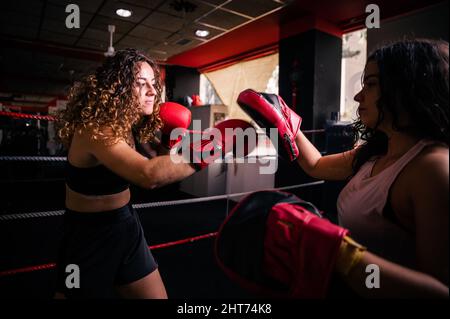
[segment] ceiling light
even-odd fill
[[[116,12],[117,15],[123,17],[130,17],[132,15],[132,11],[125,9],[117,9]]]
[[[205,30],[196,30],[195,33],[196,36],[201,37],[207,37],[210,33],[209,31]]]

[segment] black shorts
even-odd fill
[[[130,283],[142,278],[154,271],[158,266],[149,249],[137,214],[130,204],[121,208],[110,211],[89,213],[66,210],[64,217],[64,234],[57,261],[57,291],[63,293],[69,298],[106,298],[115,297],[114,287]],[[79,268],[79,282],[76,276]]]

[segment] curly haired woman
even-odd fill
[[[127,298],[167,298],[166,291],[158,270],[158,266],[148,248],[138,216],[130,204],[129,182],[150,189],[183,179],[195,172],[195,168],[181,160],[173,162],[173,154],[149,159],[136,152],[133,134],[143,143],[154,140],[156,130],[160,128],[159,105],[161,101],[161,80],[157,65],[149,58],[132,48],[116,52],[116,56],[107,58],[102,66],[72,89],[66,110],[59,114],[58,135],[68,148],[66,187],[66,212],[64,218],[64,236],[58,259],[57,298],[98,298],[115,296],[110,291],[115,291],[121,296]],[[80,279],[79,284],[74,287],[65,283],[70,280],[69,264],[78,266]]]

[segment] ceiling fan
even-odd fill
[[[115,25],[108,25],[108,30],[110,34],[110,44],[106,52],[104,52],[104,54],[106,57],[110,57],[114,56],[115,52],[115,50],[113,46],[113,34],[115,31]]]

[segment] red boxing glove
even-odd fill
[[[173,129],[178,128],[185,130],[190,126],[191,120],[191,113],[189,109],[177,103],[171,102],[165,102],[160,105],[160,117],[163,123],[162,132],[161,142],[164,147],[170,149],[177,143],[181,140],[182,136],[180,135],[173,139],[169,138]]]
[[[178,152],[182,154],[185,159],[188,160],[197,171],[206,167],[217,159],[223,159],[226,153],[233,151],[233,156],[243,157],[247,155],[256,147],[257,139],[256,129],[251,124],[246,121],[238,119],[231,119],[220,122],[215,126],[199,133],[191,132],[183,137],[183,141],[179,146]]]
[[[278,148],[278,152],[283,150],[288,154],[288,158],[293,162],[299,155],[299,151],[295,141],[295,138],[300,128],[302,120],[300,116],[299,116],[288,107],[280,96],[274,94],[260,93],[250,89],[247,89],[240,93],[238,97],[237,102],[246,113],[262,128],[277,128],[279,136],[281,140],[281,148]],[[266,131],[266,135],[270,132]]]

